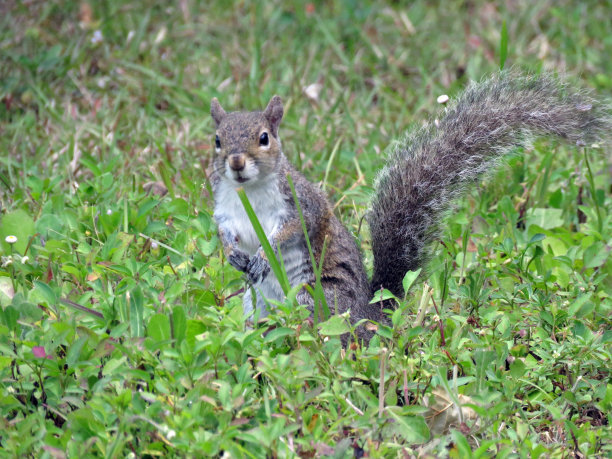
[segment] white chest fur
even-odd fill
[[[215,206],[214,217],[225,234],[232,237],[237,236],[238,240],[238,247],[253,256],[261,245],[236,191],[237,185],[222,179],[214,188],[215,200]],[[284,197],[280,192],[277,181],[270,177],[265,182],[256,186],[244,186],[245,192],[268,238],[281,227],[288,215],[288,207]],[[309,281],[308,263],[304,256],[305,246],[305,241],[298,239],[281,247],[285,267],[289,282],[292,287]],[[280,301],[285,296],[274,274],[270,272],[264,280],[253,286],[256,292],[256,303],[262,317],[267,315],[267,307],[263,297]],[[253,311],[251,291],[248,290],[244,298],[245,315],[250,316]]]
[[[238,186],[222,179],[215,188],[215,207],[214,216],[220,226],[228,233],[238,236],[238,247],[251,255],[255,254],[260,244],[255,232],[236,191]],[[265,232],[268,237],[280,227],[287,214],[287,204],[279,189],[277,181],[270,176],[265,182],[245,186],[244,190]]]

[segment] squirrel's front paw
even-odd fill
[[[248,279],[252,284],[254,284],[264,280],[267,276],[270,270],[270,266],[262,250],[260,249],[255,256],[251,257],[246,268],[246,271]]]
[[[234,249],[227,257],[230,264],[236,269],[242,272],[247,272],[247,267],[249,263],[250,259],[249,255],[247,253],[237,249]]]

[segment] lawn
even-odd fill
[[[305,309],[287,301],[253,328],[246,325],[242,309],[243,277],[225,261],[212,216],[212,196],[207,174],[214,149],[214,126],[209,114],[210,100],[217,96],[227,110],[262,109],[273,94],[282,96],[286,113],[280,128],[285,154],[305,175],[325,189],[338,215],[360,242],[368,267],[372,262],[365,216],[377,170],[384,164],[386,148],[405,131],[443,114],[438,95],[456,96],[467,83],[497,71],[505,54],[505,66],[533,72],[562,72],[571,83],[608,99],[612,90],[612,1],[461,2],[416,0],[411,2],[330,1],[326,2],[70,1],[4,0],[0,5],[0,447],[2,457],[411,457],[603,457],[611,455],[612,192],[610,146],[582,148],[544,139],[517,153],[458,202],[425,276],[418,280],[392,316],[393,327],[380,326],[369,346],[342,348],[339,336],[347,326],[341,316],[313,326]]]

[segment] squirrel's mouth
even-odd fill
[[[240,183],[244,183],[248,181],[249,179],[244,177],[238,176],[233,179]]]

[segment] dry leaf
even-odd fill
[[[163,182],[156,181],[158,182],[148,182],[144,184],[143,185],[143,189],[148,193],[154,194],[155,195],[164,196],[168,193],[168,189],[164,184]]]
[[[476,404],[471,398],[459,393],[458,398],[461,405],[458,410],[444,389],[439,387],[433,390],[428,399],[425,399],[425,405],[430,410],[425,414],[425,418],[432,434],[437,435],[447,433],[451,427],[460,429],[462,423],[473,421],[469,424],[479,425],[478,415],[473,409],[465,406],[467,404]]]

